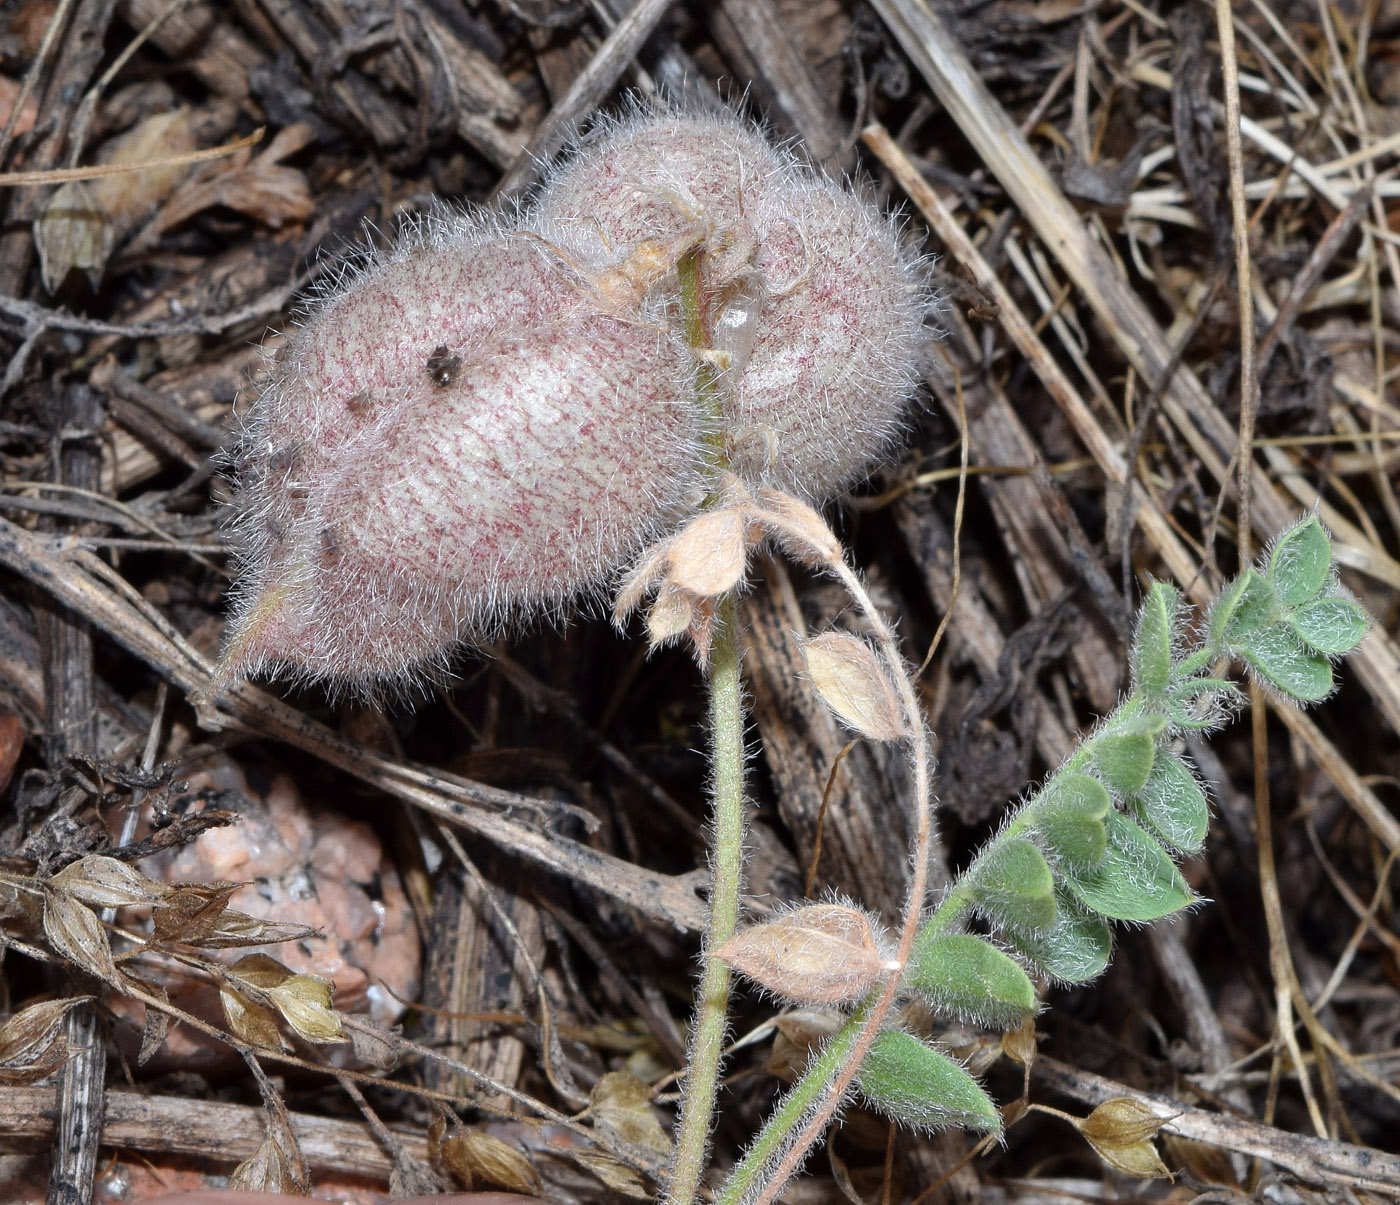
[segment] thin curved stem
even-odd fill
[[[902,917],[894,965],[880,988],[824,1050],[779,1110],[787,1118],[802,1118],[795,1134],[791,1124],[766,1127],[719,1197],[721,1201],[751,1200],[755,1205],[769,1205],[800,1166],[851,1090],[859,1069],[897,997],[902,973],[916,937],[928,883],[928,865],[933,837],[931,795],[932,759],[923,716],[891,630],[856,574],[840,557],[832,558],[813,544],[806,532],[770,513],[765,520],[790,540],[815,552],[854,600],[870,626],[897,693],[909,732],[913,767],[913,865]],[[771,1166],[771,1172],[758,1184],[759,1173]]]
[[[743,801],[743,735],[741,653],[734,596],[728,595],[719,603],[719,619],[711,653],[709,684],[709,716],[712,769],[713,846],[711,886],[703,971],[688,1058],[676,1152],[666,1198],[672,1205],[690,1205],[695,1199],[705,1164],[726,1026],[731,976],[728,966],[713,954],[735,932],[742,881],[744,830]]]

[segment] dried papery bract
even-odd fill
[[[745,927],[714,952],[716,956],[760,986],[784,1000],[802,1006],[851,1004],[868,993],[888,970],[876,928],[864,912],[847,904],[819,904],[800,907],[771,921]]]
[[[648,636],[653,648],[683,636],[687,637],[700,664],[707,664],[718,603],[744,582],[749,552],[763,536],[763,528],[752,508],[752,495],[735,475],[725,472],[713,480],[711,508],[688,520],[676,533],[649,548],[620,587],[615,601],[614,621],[620,625],[651,593],[656,595],[646,612]]]

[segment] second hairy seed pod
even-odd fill
[[[764,139],[732,113],[700,115],[636,115],[609,124],[548,180],[528,218],[592,278],[609,282],[616,267],[666,255],[646,281],[624,274],[639,291],[640,311],[653,314],[675,296],[675,280],[662,271],[683,251],[698,249],[702,258],[703,306],[712,348],[724,370],[722,419],[731,468],[752,484],[777,487],[814,500],[830,498],[865,475],[890,450],[917,384],[929,300],[918,258],[907,251],[894,224],[869,203]]]

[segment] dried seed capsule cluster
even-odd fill
[[[607,581],[702,502],[717,441],[730,468],[749,482],[824,500],[864,474],[893,441],[915,382],[926,302],[917,267],[879,211],[770,144],[734,116],[633,116],[604,127],[544,183],[534,204],[506,223],[477,213],[430,216],[415,225],[391,252],[369,258],[314,300],[273,361],[239,449],[235,530],[242,563],[225,666],[232,672],[283,672],[360,688],[403,684],[444,665],[457,643],[488,639],[510,620],[553,610]],[[696,395],[696,348],[684,336],[676,267],[689,254],[699,263],[707,362],[718,368],[718,411]]]

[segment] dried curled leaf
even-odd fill
[[[344,1030],[339,1016],[331,1006],[333,986],[327,979],[316,976],[299,974],[292,976],[277,987],[269,990],[269,996],[285,1020],[304,1039],[315,1042],[337,1042],[344,1039]]]
[[[90,284],[95,287],[99,282],[115,241],[111,227],[88,181],[70,181],[62,185],[49,197],[34,225],[34,241],[40,257],[41,274],[46,290],[57,291],[71,270],[87,275]]]
[[[65,1018],[71,1008],[91,998],[83,996],[41,1001],[23,1008],[0,1024],[0,1085],[8,1086],[31,1085],[51,1075],[72,1056],[65,1034]]]
[[[248,1041],[275,1049],[286,1048],[274,1021],[277,1013],[304,1039],[315,1042],[335,1042],[345,1038],[340,1019],[331,1006],[332,986],[328,980],[315,976],[294,973],[278,961],[265,955],[253,954],[239,959],[230,969],[229,976],[255,990],[249,993],[227,984],[221,990],[229,1023]]]
[[[353,1024],[347,1027],[353,1055],[357,1063],[382,1071],[391,1071],[398,1061],[399,1053],[403,1046],[401,1027],[388,1028],[377,1025],[369,1017],[362,1015],[356,1017]]]
[[[610,1155],[598,1150],[579,1149],[567,1152],[567,1157],[596,1176],[602,1183],[615,1192],[633,1199],[648,1201],[652,1199],[652,1195],[641,1175],[631,1167]]]
[[[320,935],[320,931],[312,927],[294,923],[265,920],[226,907],[209,932],[196,939],[186,938],[184,943],[211,949],[244,947],[295,941]]]
[[[650,1088],[630,1071],[609,1072],[600,1077],[590,1093],[590,1111],[599,1134],[628,1146],[642,1149],[669,1157],[673,1147],[650,1105]]]
[[[806,1006],[846,1004],[858,1000],[880,981],[885,969],[869,919],[860,910],[843,905],[823,904],[802,907],[773,921],[749,926],[739,931],[715,951],[715,957],[781,998]]]
[[[228,901],[243,884],[231,882],[216,882],[207,884],[183,884],[168,890],[160,908],[154,914],[152,944],[180,944],[212,949],[245,947],[301,940],[317,934],[317,930],[303,925],[261,919],[228,907]]]
[[[265,1193],[292,1196],[301,1195],[292,1160],[282,1140],[269,1129],[254,1154],[240,1164],[229,1177],[228,1188],[233,1191]]]
[[[275,228],[288,221],[300,221],[315,208],[304,172],[281,164],[281,160],[297,153],[313,140],[316,132],[307,123],[297,122],[283,127],[256,156],[247,148],[224,161],[209,167],[178,190],[132,242],[133,250],[152,246],[165,232],[201,212],[219,205],[233,209]]]
[[[809,676],[819,695],[843,723],[872,740],[891,741],[908,737],[910,730],[894,690],[874,653],[864,641],[843,632],[828,632],[802,643]]]
[[[164,1009],[148,1003],[144,1005],[144,1019],[142,1037],[137,1057],[137,1066],[144,1066],[164,1044],[170,1023],[170,1014]],[[165,1005],[169,1005],[169,994],[163,986],[127,972],[128,977],[149,997]]]
[[[1130,1097],[1116,1097],[1102,1103],[1084,1120],[1076,1123],[1076,1127],[1104,1161],[1124,1174],[1141,1178],[1171,1177],[1171,1173],[1162,1162],[1152,1142],[1159,1129],[1172,1118],[1159,1116],[1148,1106]]]
[[[235,1037],[257,1048],[285,1052],[289,1047],[278,1026],[276,1011],[251,996],[228,985],[221,985],[220,998],[227,1025]]]
[[[227,907],[227,902],[242,884],[232,882],[215,882],[206,884],[182,884],[170,889],[163,902],[164,906],[154,914],[152,944],[175,942],[186,944],[197,944],[214,931]]]
[[[1028,1068],[1032,1066],[1038,1053],[1034,1018],[1028,1016],[1014,1029],[1006,1031],[1002,1038],[1002,1051],[1015,1063]]]
[[[93,907],[101,908],[159,904],[171,892],[169,887],[148,877],[126,863],[105,855],[89,855],[70,864],[52,876],[49,881],[51,886]]]
[[[85,274],[95,289],[100,283],[112,251],[145,215],[167,198],[190,172],[189,164],[181,163],[139,169],[88,181],[73,181],[63,184],[47,199],[35,223],[34,234],[45,287],[54,292],[74,269]],[[187,107],[151,115],[107,143],[98,155],[99,163],[132,166],[174,156],[195,148],[192,112]]]
[[[484,1185],[527,1195],[539,1193],[542,1189],[542,1182],[532,1163],[522,1151],[498,1138],[478,1131],[459,1129],[435,1139],[431,1146],[434,1162],[447,1171],[469,1190]]]
[[[116,968],[107,934],[97,917],[89,908],[67,893],[50,888],[44,892],[43,926],[46,939],[54,952],[86,971],[109,983],[120,984],[120,974]]]

